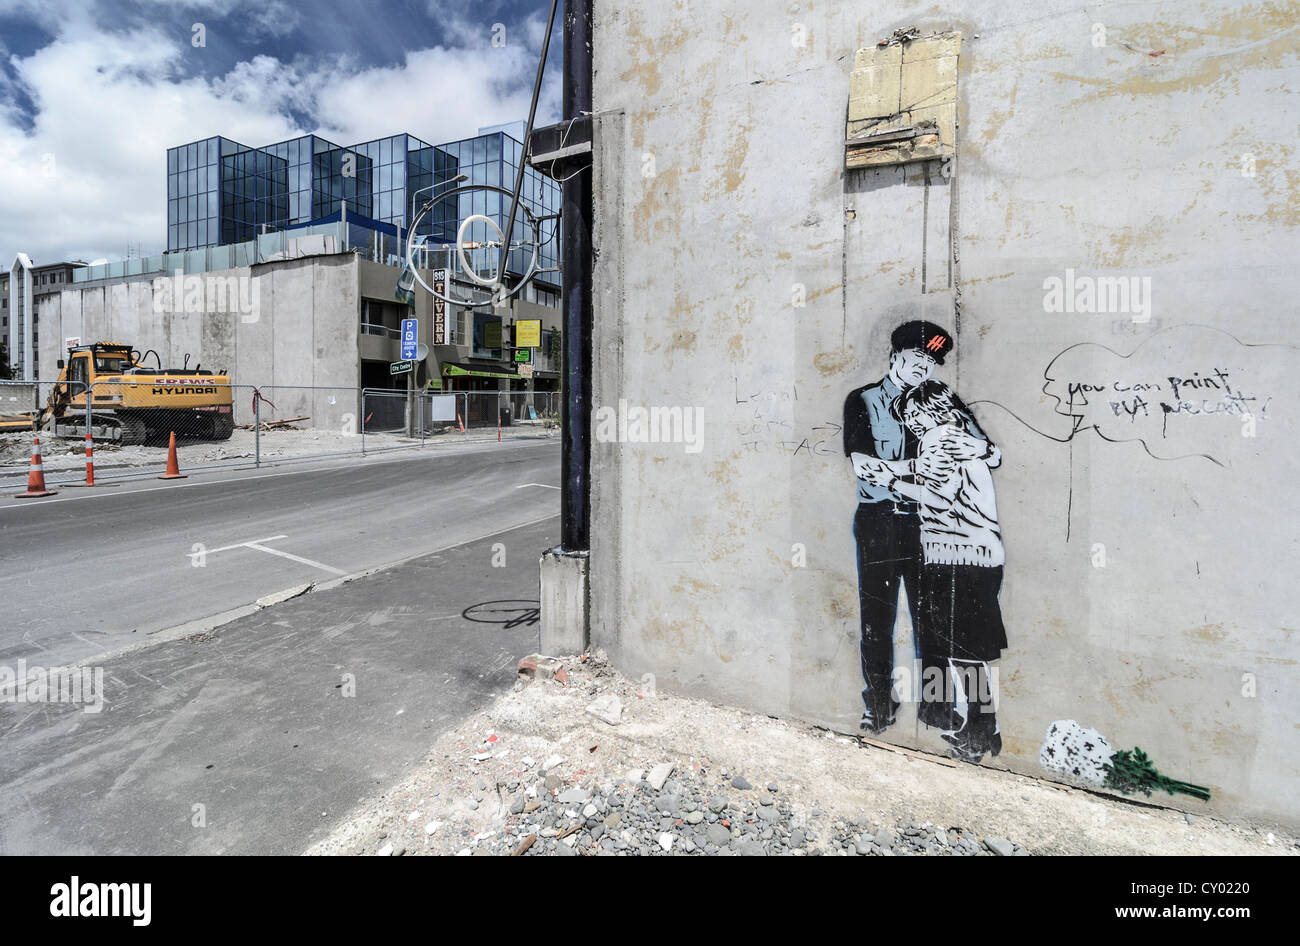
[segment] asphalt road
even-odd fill
[[[559,513],[557,442],[518,441],[416,451],[393,458],[356,458],[262,473],[204,474],[165,484],[151,478],[93,490],[64,488],[58,496],[40,500],[0,499],[0,667],[21,660],[56,666],[143,642],[167,630],[252,605],[260,598],[313,582],[324,582]]]
[[[80,703],[0,702],[0,854],[297,854],[321,838],[361,800],[390,789],[444,731],[512,685],[519,656],[537,650],[537,555],[559,539],[558,516],[554,518],[439,552],[321,591],[315,591],[223,625],[211,632],[122,652],[85,668],[103,672],[99,685],[90,677],[81,693],[103,697]]]
[[[42,701],[37,690],[0,686],[0,854],[297,853],[318,839],[358,801],[395,783],[442,729],[459,721],[513,683],[517,658],[537,649],[538,558],[558,537],[558,445],[530,443],[415,454],[258,476],[234,476],[59,497],[43,507],[0,505],[0,669],[81,663],[81,702]],[[175,626],[246,605],[264,595],[315,581],[327,585],[199,631]],[[207,548],[204,564],[193,565],[195,542]],[[398,563],[342,582],[335,579],[394,562]]]

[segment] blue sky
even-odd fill
[[[0,258],[6,268],[20,249],[40,264],[66,259],[122,258],[130,244],[146,254],[160,252],[165,242],[165,147],[220,133],[253,146],[312,131],[345,145],[404,130],[434,143],[473,135],[480,126],[525,119],[549,4],[540,0],[310,0],[132,0],[0,0]],[[539,125],[559,118],[562,15],[558,14],[538,116]],[[196,24],[201,24],[205,46],[195,46]]]

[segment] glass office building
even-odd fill
[[[346,201],[350,212],[368,217],[373,216],[371,209],[371,168],[369,160],[360,154],[352,154],[349,159],[342,147],[319,136],[305,135],[259,149],[286,162],[287,212],[283,221],[277,220],[269,223],[268,230],[303,224],[338,210],[340,201]]]
[[[462,172],[471,184],[488,184],[512,190],[524,150],[521,142],[501,125],[471,138],[435,146],[404,133],[344,147],[314,134],[255,148],[218,136],[168,149],[168,252],[245,242],[259,234],[306,224],[338,212],[344,204],[349,214],[391,224],[405,232],[412,218],[412,201],[422,204]],[[474,192],[440,203],[422,220],[418,233],[437,246],[455,243],[461,222],[475,213],[487,216],[504,231],[510,197],[498,193]],[[539,217],[559,212],[559,184],[526,166],[521,196]],[[544,270],[559,270],[559,237],[553,220],[543,226],[539,265]],[[494,271],[499,250],[482,248],[470,251],[470,262],[477,271]],[[500,237],[483,221],[474,221],[467,230],[467,240],[484,243]],[[520,249],[511,252],[507,270],[522,274],[531,255]],[[528,233],[523,212],[518,213],[511,240],[516,242]],[[541,273],[540,280],[558,285],[558,272]]]
[[[432,184],[431,146],[410,134],[399,134],[355,145],[350,149],[372,165],[373,171],[369,186],[372,210],[368,217],[405,229],[408,224],[410,197],[416,189]]]
[[[168,150],[168,250],[173,251],[225,244],[251,238],[260,217],[270,221],[275,215],[273,188],[280,184],[283,161],[223,137],[212,137]]]

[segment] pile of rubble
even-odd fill
[[[535,656],[520,661],[521,684],[495,710],[506,723],[532,715],[545,728],[546,713],[533,713],[543,695],[571,703],[577,697],[585,726],[604,739],[575,738],[571,723],[558,739],[539,743],[535,735],[487,729],[479,742],[442,739],[441,776],[432,773],[434,784],[407,785],[361,825],[317,846],[315,853],[432,854],[530,856],[618,855],[625,856],[719,855],[894,855],[1026,853],[1001,839],[968,837],[958,828],[937,830],[902,819],[849,821],[790,796],[777,780],[739,773],[700,757],[611,772],[621,761],[640,754],[621,745],[620,728],[634,736],[624,705],[664,699],[613,674],[600,654],[568,662]],[[536,759],[529,749],[565,749]],[[803,787],[786,782],[799,795]]]
[[[542,856],[728,856],[732,855],[953,856],[1107,853],[1279,853],[1294,846],[1248,829],[1172,811],[1128,805],[1062,785],[984,767],[967,765],[779,719],[658,692],[650,679],[635,682],[617,673],[599,653],[572,658],[525,657],[515,687],[437,739],[428,755],[402,783],[360,806],[307,854]]]

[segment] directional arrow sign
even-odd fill
[[[417,357],[418,323],[415,318],[401,320],[401,358],[406,359],[413,359]]]

